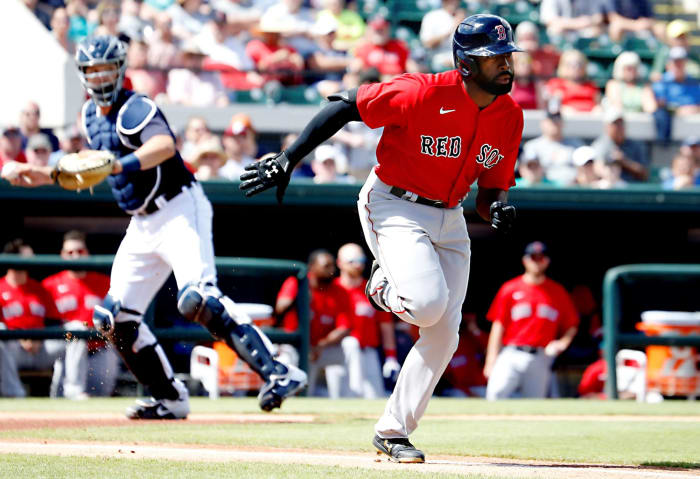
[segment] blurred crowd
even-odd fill
[[[523,142],[517,171],[518,185],[582,186],[596,188],[618,188],[630,183],[653,182],[672,190],[700,185],[700,138],[687,138],[672,160],[660,165],[652,164],[650,144],[628,138],[624,120],[629,113],[645,113],[654,118],[658,144],[669,145],[674,117],[700,114],[700,60],[691,38],[698,24],[688,20],[698,5],[686,1],[687,16],[667,22],[655,18],[650,0],[604,0],[589,2],[575,0],[507,1],[447,0],[407,1],[355,0],[23,0],[68,52],[87,35],[113,34],[128,44],[128,64],[125,86],[153,97],[158,103],[194,106],[221,106],[251,102],[284,102],[316,104],[331,93],[412,71],[439,72],[453,68],[451,36],[460,20],[473,13],[492,12],[508,18],[515,28],[516,42],[525,52],[514,55],[516,77],[511,95],[525,109],[545,111],[540,136]],[[180,134],[185,159],[200,180],[236,180],[244,166],[269,151],[281,148],[295,138],[291,136],[261,145],[249,115],[234,115],[226,131],[211,131],[205,118],[192,118]],[[350,124],[301,165],[293,179],[309,178],[318,183],[362,183],[376,162],[374,151],[381,132]],[[20,113],[18,126],[4,128],[0,160],[42,161],[48,139],[52,147],[49,162],[82,146],[77,127],[54,133],[39,128],[39,106],[33,103]],[[604,117],[604,133],[589,145],[579,137],[563,137],[569,117],[590,111]],[[19,129],[21,148],[15,138]]]

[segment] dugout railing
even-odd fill
[[[696,280],[700,278],[700,264],[634,264],[616,267],[609,270],[605,276],[603,286],[603,299],[604,355],[608,368],[608,372],[605,385],[606,396],[610,399],[618,399],[616,360],[616,353],[623,348],[641,348],[651,345],[678,346],[700,346],[700,335],[689,335],[671,334],[660,336],[649,336],[639,333],[620,332],[620,324],[623,317],[623,299],[622,286],[637,279],[656,280],[672,279],[676,281]],[[700,304],[700,297],[696,300]]]
[[[305,263],[296,261],[276,259],[219,257],[215,260],[219,277],[231,276],[238,277],[267,277],[288,274],[295,275],[299,282],[299,290],[296,301],[299,319],[299,326],[297,332],[287,332],[278,328],[262,328],[273,343],[287,343],[298,347],[300,367],[308,372],[309,340],[310,298],[307,277],[307,267]],[[94,255],[84,258],[67,260],[58,255],[37,255],[30,257],[22,257],[12,254],[0,254],[0,270],[10,268],[32,270],[39,268],[58,271],[67,269],[82,270],[109,270],[113,261],[114,255]],[[57,326],[37,329],[0,330],[0,340],[19,339],[67,339],[71,338],[90,339],[103,338],[96,330],[67,330]],[[152,331],[159,340],[175,340],[197,342],[215,340],[204,327],[191,327],[153,328]],[[152,307],[144,319],[148,321],[148,314],[152,314]]]

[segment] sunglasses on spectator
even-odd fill
[[[26,116],[37,116],[37,118],[40,114],[39,110],[26,110],[22,113]]]
[[[366,258],[362,257],[358,257],[360,258],[351,258],[346,260],[347,263],[356,264],[365,264],[366,262]]]
[[[532,260],[536,262],[540,262],[543,261],[549,257],[544,254],[540,253],[535,253],[527,256]]]
[[[46,154],[50,152],[49,149],[42,147],[38,147],[40,148],[34,148],[33,151],[38,154]]]
[[[89,252],[86,248],[80,248],[76,249],[68,250],[63,250],[62,252],[67,255],[85,255]]]

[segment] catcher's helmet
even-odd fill
[[[87,38],[77,45],[75,57],[81,82],[88,93],[96,104],[100,106],[110,106],[116,99],[121,88],[126,68],[126,47],[117,37],[106,35]],[[115,70],[100,72],[86,73],[86,68],[98,65],[114,65]],[[96,79],[104,79],[104,82],[95,82]]]
[[[474,76],[478,71],[477,63],[472,57],[486,57],[521,51],[515,44],[513,40],[513,30],[509,23],[499,16],[487,14],[478,14],[468,17],[459,24],[453,36],[453,53],[455,65],[465,79]]]

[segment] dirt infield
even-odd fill
[[[335,466],[390,471],[406,471],[425,472],[428,478],[445,473],[462,475],[479,474],[497,477],[571,479],[596,478],[614,479],[623,478],[665,478],[676,479],[700,477],[700,471],[676,469],[597,464],[563,463],[479,457],[449,456],[429,456],[426,464],[414,465],[395,464],[368,452],[349,453],[336,451],[218,446],[208,446],[141,443],[107,443],[46,440],[6,440],[0,440],[0,454],[16,453],[82,457],[106,457],[136,459],[161,459],[200,462],[254,462]],[[130,421],[121,416],[90,413],[72,414],[68,418],[59,414],[42,412],[1,412],[0,417],[0,429],[17,429],[71,427],[132,426],[145,423]],[[308,423],[314,420],[314,415],[212,414],[193,414],[185,421],[168,421],[173,425],[192,423],[203,424],[248,423]],[[515,416],[520,420],[542,419],[540,416]],[[493,416],[473,416],[464,419],[490,420]],[[655,417],[651,420],[689,420],[673,416],[662,419]]]

